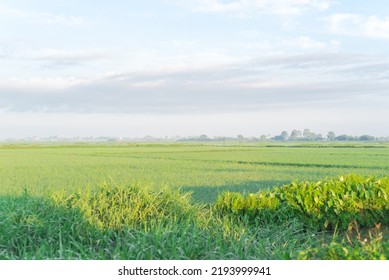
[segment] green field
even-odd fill
[[[344,143],[220,143],[122,144],[0,145],[0,259],[163,259],[284,259],[308,256],[319,258],[337,258],[326,251],[342,249],[346,242],[344,233],[340,232],[333,238],[333,231],[308,229],[297,220],[265,224],[228,214],[220,214],[214,206],[219,195],[227,191],[248,194],[288,184],[295,181],[318,181],[353,173],[363,176],[384,177],[389,176],[389,144],[381,143]],[[381,226],[383,237],[370,236],[372,249],[367,249],[358,243],[358,237],[351,248],[362,250],[342,257],[347,258],[389,258],[385,225]],[[106,223],[104,219],[97,220],[92,216],[96,208],[100,209],[98,215],[107,219],[118,219],[116,224]],[[131,214],[135,211],[147,213],[153,206],[157,212],[138,216]],[[321,248],[316,255],[312,255],[313,248]],[[127,208],[133,203],[140,208]],[[139,200],[134,201],[134,192],[138,195]],[[129,220],[118,215],[134,217]]]

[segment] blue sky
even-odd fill
[[[356,135],[369,134],[380,136],[389,136],[389,5],[383,1],[267,0],[194,0],[93,1],[56,0],[46,1],[1,0],[0,6],[0,138],[56,135],[63,136],[109,135],[134,137],[148,135],[163,136],[208,134],[213,135],[237,135],[258,136],[262,134],[276,134],[283,130],[302,129],[307,128],[325,134],[328,130]]]

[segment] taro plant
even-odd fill
[[[346,229],[351,222],[356,221],[360,227],[369,227],[381,222],[385,224],[389,224],[389,178],[384,178],[378,179],[371,177],[365,177],[354,175],[347,175],[347,176],[315,182],[304,181],[302,182],[294,182],[288,185],[275,188],[271,191],[263,191],[245,196],[235,193],[225,193],[219,196],[215,208],[224,213],[231,213],[239,216],[264,222],[271,220],[274,222],[282,222],[292,218],[296,218],[300,220],[308,227],[318,229]]]

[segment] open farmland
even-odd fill
[[[378,179],[389,175],[389,145],[377,143],[291,143],[275,145],[271,143],[184,143],[161,144],[6,145],[0,146],[0,214],[2,222],[0,232],[0,258],[7,259],[27,258],[144,259],[237,259],[332,258],[388,258],[388,239],[386,225],[382,224],[378,235],[370,235],[372,248],[360,247],[358,237],[350,243],[342,232],[331,242],[333,232],[328,234],[325,227],[307,228],[302,220],[292,218],[281,222],[261,221],[220,210],[214,203],[226,192],[239,192],[244,196],[250,193],[265,192],[296,181],[317,181],[344,176],[353,173],[364,177],[350,180],[351,185],[366,181],[374,185]],[[338,248],[342,253],[345,242],[359,252],[340,256],[336,254]],[[389,200],[383,199],[379,209],[385,213],[389,207]],[[353,231],[367,231],[367,227],[359,229],[357,224]],[[373,226],[381,220],[374,220]]]

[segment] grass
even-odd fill
[[[283,184],[299,195],[310,195],[307,186],[316,186],[318,180],[325,182],[335,181],[341,174],[358,173],[361,177],[354,177],[355,181],[366,185],[366,181],[378,182],[365,176],[383,177],[389,173],[389,146],[385,144],[337,144],[331,143],[319,145],[289,143],[285,145],[243,143],[215,143],[204,145],[190,143],[184,144],[59,145],[8,145],[0,147],[0,247],[0,259],[299,259],[359,259],[388,259],[388,238],[386,229],[367,237],[367,241],[351,234],[346,229],[352,220],[345,220],[340,228],[334,224],[324,227],[325,219],[308,227],[301,215],[293,215],[284,220],[268,219],[266,223],[258,219],[246,218],[215,207],[218,196],[225,192],[239,192],[244,197],[259,191],[266,193],[277,192]],[[363,232],[368,226],[387,221],[373,211],[373,219],[367,224],[358,225]],[[291,184],[297,180],[306,182],[304,186]],[[337,185],[327,184],[328,189],[336,190]],[[326,200],[324,191],[317,201]],[[387,203],[383,202],[384,208],[388,208]]]
[[[0,199],[0,215],[2,219],[2,226],[0,230],[0,259],[259,259],[270,259],[289,258],[291,253],[300,248],[308,248],[312,242],[296,223],[292,222],[278,225],[274,224],[267,227],[257,227],[247,222],[238,222],[232,217],[219,214],[209,207],[189,204],[186,194],[179,194],[168,191],[147,192],[134,186],[128,188],[112,186],[107,197],[107,185],[93,193],[77,194],[66,197],[56,197],[50,200],[45,200],[27,195]],[[124,204],[121,200],[123,195],[128,199]],[[158,200],[163,201],[157,205],[151,204]],[[105,206],[117,204],[115,208]],[[140,209],[147,210],[145,215]],[[155,209],[149,210],[152,205]]]
[[[158,188],[167,186],[192,191],[195,201],[214,203],[219,192],[228,191],[239,191],[255,192],[262,188],[270,188],[299,180],[316,180],[351,173],[381,177],[389,173],[389,146],[368,144],[367,148],[360,144],[334,147],[331,143],[316,147],[311,147],[304,144],[288,144],[292,146],[267,147],[268,144],[219,144],[202,145],[196,144],[132,144],[100,145],[12,145],[0,146],[0,195],[22,194],[25,188],[34,196],[44,196],[51,191],[63,191],[71,193],[78,189],[88,187],[93,188],[111,180],[118,184],[127,185],[140,181]]]

